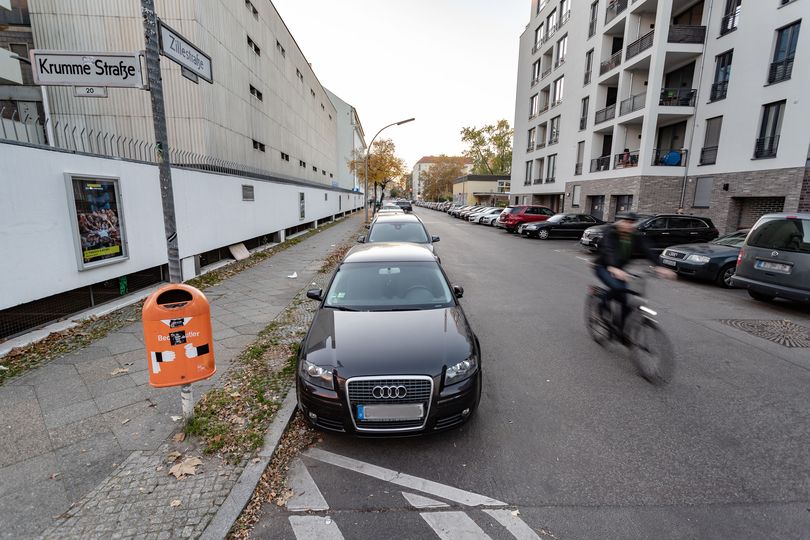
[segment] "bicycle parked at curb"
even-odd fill
[[[603,297],[607,290],[597,285],[590,286],[585,309],[586,325],[592,338],[602,347],[611,342],[617,342],[626,346],[630,353],[630,357],[640,376],[652,384],[661,385],[670,381],[674,370],[674,349],[670,340],[657,319],[658,312],[648,306],[648,300],[644,297],[645,287],[644,276],[627,272],[633,281],[629,283],[629,292],[627,302],[630,309],[625,321],[623,332],[615,323],[619,318],[616,313],[621,309],[620,303],[614,301],[607,305],[609,309],[605,312]]]

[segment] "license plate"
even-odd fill
[[[586,245],[590,245],[592,241],[591,240],[586,238],[582,238],[580,241],[581,244]]]
[[[755,264],[755,268],[762,270],[773,271],[781,273],[788,274],[791,272],[791,266],[786,264],[776,263],[767,261],[757,260]]]
[[[677,266],[677,262],[676,261],[664,258],[662,258],[661,261],[663,264],[668,266],[675,267]]]
[[[357,405],[357,419],[362,420],[394,421],[403,420],[413,420],[422,419],[424,415],[424,406],[421,404],[396,404],[374,405]]]

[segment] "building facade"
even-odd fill
[[[807,172],[810,135],[804,119],[810,117],[810,102],[799,98],[810,80],[810,34],[801,31],[802,19],[810,15],[810,3],[798,0],[582,0],[533,0],[530,23],[521,37],[516,104],[512,180],[513,202],[544,204],[556,210],[583,211],[604,219],[612,219],[617,211],[672,212],[682,207],[687,213],[711,217],[722,232],[749,226],[764,212],[793,211],[807,207]]]
[[[505,206],[508,201],[511,177],[500,175],[465,175],[453,181],[453,203],[465,205],[472,205]]]
[[[335,107],[337,123],[336,127],[337,143],[336,153],[337,161],[335,167],[335,178],[331,185],[356,191],[360,190],[357,172],[352,172],[349,165],[352,161],[365,154],[366,146],[363,128],[356,109],[327,89],[324,89]]]
[[[411,174],[411,187],[414,200],[422,200],[423,184],[420,175],[430,169],[439,159],[448,158],[448,156],[423,156],[415,164]],[[458,162],[461,166],[465,175],[471,173],[473,166],[473,159],[462,156],[449,156],[449,158]]]

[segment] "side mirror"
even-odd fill
[[[323,290],[321,289],[311,289],[306,292],[307,298],[314,300],[319,301],[323,300],[322,294],[323,296]]]
[[[432,236],[431,239],[432,242],[438,242],[440,241],[440,237],[438,236]]]
[[[453,285],[452,287],[454,294],[456,298],[462,298],[464,293],[464,288],[460,285]]]
[[[366,236],[364,235],[360,235],[359,237],[358,235],[357,242],[360,243],[365,243],[366,239]]]

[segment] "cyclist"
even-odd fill
[[[614,320],[614,324],[621,340],[626,341],[624,334],[624,324],[630,308],[627,303],[628,283],[629,276],[623,268],[634,259],[645,258],[655,265],[657,274],[661,277],[668,279],[676,279],[676,274],[672,271],[658,265],[658,258],[649,248],[645,239],[635,227],[639,216],[633,212],[626,212],[617,214],[615,223],[608,228],[599,244],[598,255],[595,264],[596,275],[608,288],[603,298],[602,307],[603,316],[609,312],[610,300],[616,300],[621,305],[621,309],[618,321]]]

